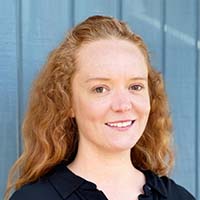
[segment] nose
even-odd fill
[[[111,106],[113,111],[116,112],[126,112],[131,110],[132,108],[132,103],[130,98],[129,95],[123,92],[118,92],[118,93],[114,95],[112,102],[112,106]]]

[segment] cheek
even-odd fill
[[[108,105],[103,101],[94,101],[90,100],[87,96],[87,98],[83,96],[79,96],[79,98],[76,98],[76,101],[74,101],[73,109],[75,114],[75,117],[85,121],[86,120],[94,122],[95,121],[103,119],[103,117],[106,112]]]
[[[150,101],[148,97],[135,97],[133,100],[133,105],[135,105],[134,107],[138,114],[148,116],[150,112]]]

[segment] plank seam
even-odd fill
[[[22,20],[21,11],[21,0],[17,0],[16,3],[16,49],[17,67],[17,120],[17,126],[18,124],[17,131],[17,157],[19,157],[21,153],[22,149],[21,144],[21,131],[22,113],[23,94],[23,76],[22,57],[22,29],[21,18]]]
[[[199,68],[199,58],[198,54],[199,50],[198,43],[200,39],[199,37],[199,33],[200,29],[199,25],[200,19],[199,21],[200,13],[199,11],[200,5],[198,0],[196,0],[196,50],[195,48],[196,60],[195,62],[196,66],[196,75],[195,75],[196,80],[195,93],[196,95],[195,100],[196,98],[195,105],[195,111],[196,109],[195,116],[195,121],[196,139],[195,143],[196,147],[195,151],[196,155],[196,160],[195,164],[196,164],[195,168],[196,174],[196,184],[195,182],[196,188],[195,187],[196,193],[196,198],[198,199],[200,198],[199,193],[199,186],[200,188],[199,181],[199,169],[198,165],[199,161],[199,151],[200,153],[199,140],[200,138],[198,133],[199,129],[199,123],[198,125],[199,117],[199,86],[198,82],[200,77],[199,76],[200,73]]]

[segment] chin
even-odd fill
[[[112,150],[112,152],[118,152],[131,151],[131,150],[135,145],[137,143],[130,143],[130,142],[126,144],[113,144],[110,146],[110,150]]]

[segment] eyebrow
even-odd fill
[[[95,78],[90,78],[85,81],[86,83],[94,81],[109,81],[112,79],[105,77],[93,77]],[[144,81],[147,81],[147,77],[135,77],[128,79],[134,81],[140,81],[138,80],[142,81],[140,80]]]

